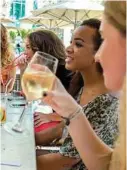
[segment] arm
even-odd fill
[[[12,77],[13,79],[9,86],[8,87],[8,92],[11,92],[13,88],[15,82],[16,76],[16,68],[14,66],[10,72],[9,78],[11,79]]]
[[[96,134],[92,128],[86,117],[83,112],[83,111],[80,110],[80,112],[77,117],[76,117],[73,119],[68,127],[69,132],[78,151],[84,163],[89,170],[107,170],[110,162],[110,158],[112,153],[112,149],[105,144]],[[48,92],[44,99],[43,100],[53,108],[56,112],[65,117],[69,117],[69,115],[75,112],[76,109],[80,107],[74,99],[64,90],[64,93],[60,92],[55,92],[57,91],[52,92]],[[62,87],[59,88],[62,89]]]
[[[80,114],[72,120],[70,125],[69,125],[68,129],[76,147],[79,152],[82,159],[86,166],[89,170],[108,170],[108,167],[112,153],[112,149],[109,147],[101,140],[99,138],[94,131],[90,125],[86,117],[83,113],[84,112],[80,110]],[[54,86],[54,91],[49,91],[44,93],[42,100],[49,105],[58,113],[62,116],[67,117],[68,117],[72,114],[79,108],[82,108],[77,103],[67,92],[59,80],[57,77]]]
[[[107,146],[107,145],[103,143],[95,133],[89,123],[86,117],[82,113],[80,114],[79,114],[77,118],[73,119],[68,127],[69,132],[78,151],[79,152],[82,159],[89,170],[107,170],[109,165],[111,153],[112,153],[112,149]]]
[[[53,121],[62,121],[63,120],[60,115],[59,115],[56,113],[51,113],[50,115],[49,113],[50,120]]]
[[[7,82],[6,83],[4,86],[2,83],[2,79],[1,82],[1,87],[0,91],[3,92],[5,92],[7,83],[8,83],[11,78],[13,80],[9,82],[11,83],[8,85],[8,87],[7,92],[11,92],[13,88],[15,82],[16,74],[16,68],[12,66],[13,67],[9,69],[11,70],[5,69],[2,70],[2,76],[1,74],[3,81]],[[5,79],[4,77],[5,75]]]
[[[57,127],[49,128],[47,129],[37,133],[35,131],[35,137],[36,145],[44,145],[42,146],[50,144],[54,139],[61,138],[64,126],[64,123],[62,122],[57,125],[55,126]]]
[[[37,157],[37,170],[43,170],[41,169],[46,170],[68,170],[75,164],[79,161],[79,160],[72,158],[65,157],[63,156],[59,153],[52,153],[50,154],[42,155]]]
[[[35,112],[34,115],[34,126],[37,127],[41,125],[42,124],[54,121],[58,121],[59,122],[63,121],[63,120],[60,115],[59,115],[56,113],[44,114],[39,112]]]

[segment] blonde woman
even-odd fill
[[[101,141],[93,130],[87,119],[83,113],[81,108],[72,98],[66,91],[61,84],[57,78],[56,85],[57,85],[55,91],[45,93],[43,101],[48,104],[59,114],[63,117],[67,126],[68,130],[79,153],[84,163],[89,170],[126,170],[125,163],[125,118],[125,97],[126,96],[122,96],[121,106],[120,121],[120,135],[118,141],[114,150],[110,148]],[[126,73],[126,1],[105,1],[105,7],[104,14],[100,30],[104,40],[102,45],[97,53],[96,58],[96,62],[100,62],[101,66],[103,67],[105,84],[108,89],[115,91],[121,90],[123,86]],[[38,157],[37,156],[37,160],[38,170],[42,170],[47,160],[47,155],[43,155]],[[125,95],[125,87],[123,93]],[[50,159],[52,156],[50,154]],[[43,161],[41,160],[43,156]],[[66,168],[68,168],[66,164]],[[65,167],[62,168],[65,169]]]
[[[13,60],[13,55],[11,51],[10,51],[8,39],[8,35],[7,30],[4,25],[1,24],[0,26],[1,40],[1,67],[0,65],[1,71],[0,78],[1,86],[0,91],[2,92],[6,91],[5,90],[6,85],[11,78],[13,79],[10,83],[8,87],[8,92],[10,92],[13,88],[15,78],[16,74],[16,68],[14,67]]]

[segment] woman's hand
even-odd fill
[[[46,95],[43,95],[42,101],[52,107],[53,110],[57,113],[62,116],[67,117],[72,114],[76,112],[77,110],[78,109],[82,107],[72,98],[72,97],[65,89],[64,87],[58,78],[54,75],[54,81],[52,89],[52,91],[47,92],[43,93]],[[47,72],[52,72],[45,66],[41,66],[37,64],[34,64],[30,66],[37,70],[42,71],[46,69]]]
[[[27,55],[24,53],[22,53],[16,60],[16,64],[21,65],[27,63]]]
[[[42,97],[43,102],[44,102],[52,107],[52,109],[60,115],[66,117],[67,117],[77,111],[78,108],[82,108],[81,107],[72,97],[65,89],[62,84],[58,78],[56,78],[55,81],[53,89],[53,91],[47,92],[45,93],[43,99]]]
[[[35,112],[34,117],[34,126],[37,127],[44,123],[47,123],[52,121],[50,115],[51,114],[45,114],[37,112]]]
[[[34,123],[35,127],[37,127],[44,123],[47,123],[53,121],[58,121],[58,122],[62,121],[61,115],[60,117],[57,113],[45,114],[39,112],[35,112],[34,117]]]

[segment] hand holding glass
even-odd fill
[[[24,92],[29,103],[34,100],[37,100],[43,97],[43,92],[46,91],[47,91],[52,89],[55,78],[55,75],[52,73],[55,73],[57,68],[58,62],[58,60],[54,57],[48,54],[39,51],[35,53],[32,59],[28,65],[22,77],[22,86],[23,92]],[[15,134],[19,134],[16,132],[24,132],[24,131],[21,125],[24,117],[25,113],[27,107],[25,106],[21,115],[20,115],[17,123],[10,122],[5,126],[7,127],[6,130],[11,133],[17,135]]]

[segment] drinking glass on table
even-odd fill
[[[0,110],[0,123],[1,125],[5,123],[7,118],[6,105],[6,101],[7,101],[5,96],[1,96]]]
[[[18,119],[17,123],[11,123],[10,126],[9,130],[14,134],[22,133],[24,132],[24,129],[22,127],[22,123],[25,113],[27,106],[33,101],[39,100],[39,99],[43,97],[43,92],[46,91],[50,90],[54,87],[53,86],[55,79],[54,73],[56,73],[56,71],[58,63],[58,59],[46,53],[45,53],[38,51],[37,51],[29,63],[22,77],[22,81],[21,82],[22,88],[28,102],[27,103]]]

